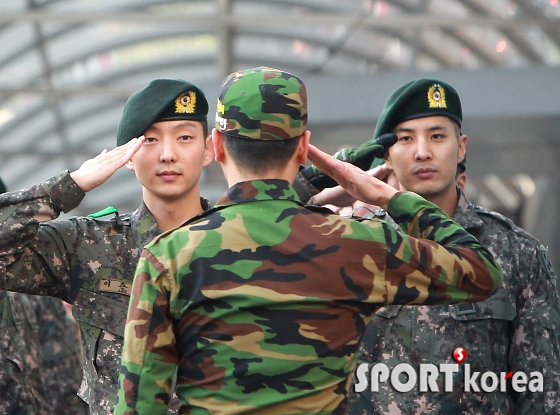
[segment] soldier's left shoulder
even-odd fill
[[[512,220],[496,211],[483,207],[477,205],[473,205],[475,212],[485,223],[486,227],[490,226],[498,228],[502,231],[514,236],[527,242],[536,247],[540,246],[540,243],[537,238],[522,228],[515,224]]]

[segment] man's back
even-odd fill
[[[177,361],[179,366],[176,391],[186,406],[201,413],[345,413],[348,383],[353,367],[359,339],[373,311],[382,303],[441,303],[466,298],[483,298],[483,291],[491,289],[492,281],[481,275],[478,289],[471,287],[473,294],[440,284],[438,278],[462,287],[465,280],[452,282],[453,277],[478,272],[432,242],[414,240],[398,233],[387,222],[371,221],[361,223],[335,215],[325,209],[310,210],[302,205],[292,187],[282,180],[242,182],[232,187],[215,208],[201,215],[187,225],[158,238],[144,251],[135,280],[135,286],[144,288],[133,293],[126,335],[135,340],[126,344],[123,354],[125,395],[118,400],[133,406],[140,413],[157,413],[156,408],[165,403],[165,394]],[[478,242],[451,222],[418,207],[425,201],[411,194],[401,194],[394,203],[395,213],[409,211],[413,213],[400,215],[401,225],[413,234],[415,225],[425,223],[417,236],[431,235],[440,243],[459,242],[453,248],[469,256],[467,246],[478,247]],[[135,383],[146,388],[138,394]],[[440,264],[431,268],[432,259]],[[424,274],[415,271],[423,266]]]

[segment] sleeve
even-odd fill
[[[0,195],[0,289],[39,295],[52,295],[71,302],[69,269],[67,253],[74,248],[71,242],[77,233],[71,221],[40,222],[40,216],[48,216],[51,220],[57,218],[61,212],[68,212],[80,203],[85,194],[74,181],[68,172],[64,172],[40,184],[21,190]]]
[[[397,193],[390,201],[387,212],[406,233],[406,235],[396,231],[390,224],[385,223],[384,229],[387,248],[385,279],[391,286],[384,298],[384,304],[448,304],[460,302],[476,302],[489,298],[500,286],[503,279],[502,270],[489,251],[479,243],[477,239],[448,217],[440,208],[411,192]]]
[[[520,263],[521,271],[520,275],[527,283],[518,296],[518,314],[513,323],[510,345],[509,358],[509,366],[512,373],[521,372],[527,374],[528,382],[525,392],[512,392],[516,415],[555,414],[560,413],[560,300],[556,285],[556,276],[549,259],[547,250],[542,245],[537,249],[529,250],[524,256],[531,264]],[[538,383],[538,375],[531,376],[532,372],[542,373],[542,384]],[[530,387],[532,380],[534,387]]]
[[[119,381],[118,402],[114,414],[136,414],[165,415],[172,390],[172,381],[178,361],[172,322],[169,311],[168,273],[148,249],[144,249],[135,274],[124,337],[124,341]]]

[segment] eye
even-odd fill
[[[156,138],[152,137],[145,137],[145,143],[151,143],[156,141]]]
[[[432,135],[432,138],[437,140],[445,138],[445,135],[437,133],[436,133]]]
[[[399,141],[410,141],[412,138],[409,136],[401,136],[403,137],[399,137],[398,140]]]
[[[187,135],[183,135],[178,138],[183,141],[188,141],[193,139],[193,136]]]

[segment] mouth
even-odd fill
[[[166,181],[174,180],[181,175],[177,172],[173,171],[164,171],[156,174],[156,175]]]
[[[428,179],[432,177],[436,174],[436,170],[431,168],[423,167],[414,171],[414,175],[421,179]]]

